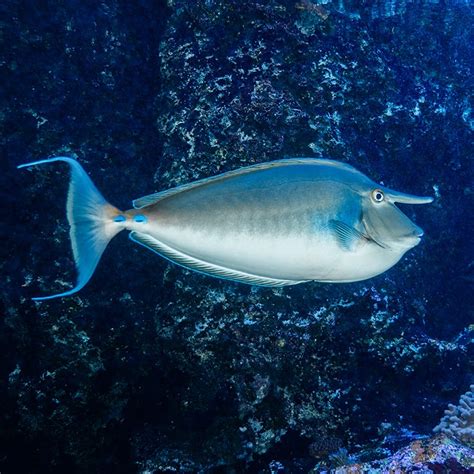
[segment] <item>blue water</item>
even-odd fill
[[[448,403],[455,404],[473,381],[473,230],[472,7],[467,1],[377,2],[362,7],[361,2],[218,1],[108,1],[100,2],[5,2],[0,8],[1,95],[2,199],[1,249],[0,472],[17,472],[305,472],[387,457],[416,438],[430,438]],[[119,235],[107,249],[91,282],[76,296],[35,304],[30,297],[68,290],[76,279],[65,212],[68,177],[65,165],[17,171],[16,165],[53,156],[77,157],[107,199],[121,209],[130,208],[132,199],[242,166],[287,157],[326,157],[350,163],[378,182],[397,190],[436,198],[432,205],[403,207],[403,211],[426,232],[421,243],[388,272],[365,282],[340,285],[308,284],[282,289],[258,288],[215,279],[179,268]]]

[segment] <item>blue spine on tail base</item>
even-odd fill
[[[105,200],[82,167],[76,160],[68,157],[56,157],[21,165],[17,168],[27,167],[60,161],[69,164],[71,171],[71,176],[67,200],[67,217],[70,227],[70,237],[73,254],[78,274],[76,285],[72,290],[61,293],[43,297],[36,297],[32,300],[40,301],[74,294],[85,286],[91,277],[110,239],[124,228],[121,222],[114,221],[114,217],[120,212]]]

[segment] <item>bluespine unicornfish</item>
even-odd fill
[[[410,249],[418,244],[423,233],[394,203],[423,204],[432,202],[432,197],[420,197],[395,191],[376,183],[348,164],[325,159],[299,158],[279,160],[250,166],[153,194],[134,200],[132,209],[123,212],[107,202],[78,162],[69,157],[57,157],[22,165],[18,168],[61,162],[69,164],[71,175],[66,207],[73,255],[78,275],[75,287],[66,292],[33,299],[42,300],[71,295],[83,288],[91,277],[109,241],[122,230],[128,230],[130,239],[176,264],[212,276],[254,285],[277,287],[312,281],[339,283],[368,279],[389,269]]]

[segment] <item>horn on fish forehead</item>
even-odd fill
[[[394,202],[406,204],[428,204],[433,202],[433,197],[419,196],[400,192],[384,187],[383,189],[384,193],[388,196],[391,201]]]

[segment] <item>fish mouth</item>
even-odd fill
[[[382,248],[386,249],[392,247],[399,248],[399,247],[408,249],[414,247],[420,243],[421,239],[424,235],[424,231],[413,223],[411,223],[415,228],[410,232],[406,234],[400,236],[395,240],[390,243],[385,243],[374,235],[370,235],[367,228],[367,226],[364,222],[365,234],[367,239]]]
[[[410,233],[403,236],[400,240],[400,244],[405,247],[411,248],[419,244],[424,234],[423,230],[419,228],[417,228],[417,229]]]
[[[412,228],[410,229],[405,229],[409,231],[401,235],[398,240],[400,245],[404,247],[411,248],[419,244],[425,232],[418,226],[410,220],[405,216],[406,220],[406,224]]]
[[[422,238],[424,234],[423,230],[417,227],[417,229],[409,233],[402,235],[395,239],[390,242],[383,243],[373,238],[369,239],[382,248],[387,249],[397,250],[404,249],[405,251],[410,249],[416,246],[420,243]]]

